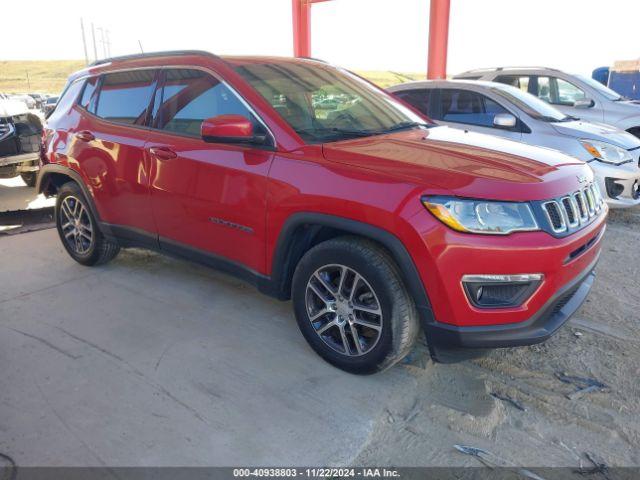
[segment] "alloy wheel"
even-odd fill
[[[316,334],[330,347],[339,353],[349,356],[361,356],[372,350],[379,341],[383,326],[383,314],[379,299],[370,284],[355,269],[339,264],[325,265],[315,271],[307,283],[305,300],[308,317]]]
[[[64,240],[70,249],[75,253],[81,255],[85,255],[90,249],[94,238],[93,225],[91,219],[85,206],[80,199],[70,194],[62,200],[60,207],[60,220],[61,230]]]

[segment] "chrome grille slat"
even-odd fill
[[[547,201],[542,204],[542,208],[547,218],[549,225],[554,233],[564,233],[580,227],[582,225],[587,223],[594,217],[598,215],[603,208],[604,200],[599,190],[598,186],[594,183],[590,183],[579,190],[563,197]]]

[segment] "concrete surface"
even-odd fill
[[[0,451],[13,457],[22,466],[92,465],[96,466],[281,464],[322,465],[348,462],[361,449],[388,397],[412,380],[400,369],[376,376],[359,377],[346,374],[324,363],[307,345],[296,327],[289,303],[278,302],[233,279],[184,262],[141,251],[125,251],[110,265],[90,269],[74,263],[61,248],[55,229],[0,239],[0,410]]]
[[[0,179],[0,212],[33,209],[51,207],[55,205],[55,198],[46,198],[42,195],[37,195],[35,189],[31,187],[27,187],[19,176],[8,179]]]
[[[611,215],[594,288],[586,303],[564,329],[543,345],[495,351],[484,358],[455,365],[436,365],[427,361],[420,344],[410,356],[410,361],[383,373],[367,377],[350,376],[324,363],[307,345],[297,329],[289,303],[276,302],[237,280],[189,263],[138,250],[123,251],[111,264],[96,268],[85,268],[72,261],[63,250],[54,229],[0,238],[0,453],[9,455],[21,466],[93,466],[310,465],[481,466],[476,459],[455,451],[453,444],[473,445],[499,455],[503,465],[588,467],[587,452],[611,466],[640,466],[640,315],[640,263],[635,261],[640,240],[640,209]],[[557,372],[600,380],[609,387],[572,401],[566,396],[577,388],[558,381]],[[517,400],[526,411],[493,397],[493,393]]]

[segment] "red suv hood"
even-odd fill
[[[323,145],[323,154],[327,160],[338,162],[387,173],[393,176],[413,180],[428,189],[435,189],[452,195],[503,200],[540,200],[560,196],[580,188],[581,182],[593,180],[593,174],[590,168],[580,160],[551,149],[536,147],[488,135],[462,131],[446,127],[435,127],[425,130],[415,129],[401,132],[332,143]]]

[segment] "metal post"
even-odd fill
[[[93,22],[92,21],[91,26],[93,42],[94,56],[94,60],[96,60],[98,59],[97,52],[97,47],[96,43],[95,30]]]
[[[82,37],[84,52],[85,59],[85,63],[87,66],[89,62],[88,58],[88,55],[86,39],[84,25],[83,20],[84,19],[80,18]]]
[[[107,29],[105,33],[106,33],[106,43],[107,57],[111,58],[111,45],[109,33],[110,33],[108,29]]]
[[[428,64],[427,79],[446,79],[448,36],[450,5],[450,0],[430,0],[429,36],[428,55]]]
[[[309,0],[292,0],[293,33],[294,49],[294,56],[299,57],[311,57],[311,4]]]
[[[103,58],[107,58],[106,47],[104,32],[104,30],[102,27],[98,27],[100,34],[101,41],[103,54]]]

